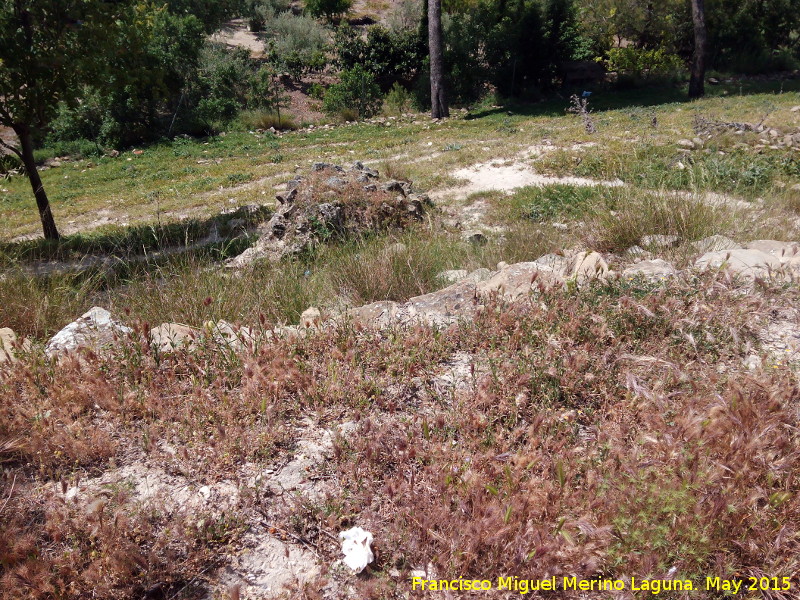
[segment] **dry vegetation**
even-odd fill
[[[150,346],[141,327],[110,356],[49,363],[35,352],[14,368],[1,370],[0,438],[4,445],[2,589],[7,598],[145,597],[192,597],[221,559],[221,546],[235,541],[245,514],[259,507],[274,517],[276,525],[305,541],[331,564],[339,551],[326,534],[356,522],[378,533],[379,558],[368,575],[354,581],[360,597],[400,597],[408,584],[387,574],[430,563],[438,574],[491,579],[499,574],[664,577],[671,568],[676,577],[796,575],[800,519],[797,384],[789,367],[778,364],[750,373],[741,365],[769,305],[763,296],[745,300],[723,280],[707,278],[655,288],[636,282],[602,283],[579,292],[556,291],[517,306],[493,305],[475,322],[436,333],[422,328],[384,336],[347,327],[254,347],[240,355],[205,346],[195,352],[163,356]],[[292,506],[250,490],[235,509],[216,517],[143,509],[122,487],[78,501],[65,493],[76,481],[137,455],[203,484],[232,476],[243,463],[272,464],[281,454],[292,453],[292,427],[308,416],[323,426],[354,420],[358,435],[336,441],[334,460],[324,468],[331,483],[324,498]],[[430,383],[450,357],[460,352],[472,357],[471,374],[456,388],[441,390]],[[789,306],[797,300],[795,291],[765,289],[763,294]],[[180,449],[175,457],[158,451],[165,445]],[[792,598],[793,594],[774,592],[772,598]]]
[[[34,341],[16,363],[0,363],[0,599],[238,599],[240,590],[220,587],[220,570],[241,552],[246,535],[270,535],[310,553],[322,568],[320,576],[282,591],[291,598],[414,598],[409,575],[419,568],[448,579],[574,575],[587,578],[692,578],[701,590],[688,597],[716,600],[727,596],[703,589],[705,577],[791,577],[792,590],[768,590],[740,597],[793,600],[800,590],[800,420],[796,364],[762,345],[765,328],[779,320],[797,327],[798,282],[741,282],[721,274],[684,272],[663,282],[618,276],[578,288],[572,283],[508,305],[495,298],[475,319],[444,328],[410,327],[375,331],[348,322],[277,339],[260,335],[278,324],[295,323],[308,306],[332,310],[384,300],[400,302],[444,287],[441,271],[519,262],[571,248],[600,250],[619,273],[627,250],[647,235],[678,236],[658,253],[682,269],[697,253],[692,244],[715,233],[740,242],[760,238],[797,239],[800,172],[795,149],[758,148],[760,136],[723,131],[694,150],[678,151],[674,140],[692,134],[693,115],[681,105],[663,104],[654,109],[625,106],[591,113],[598,132],[587,134],[579,117],[540,107],[530,116],[487,109],[478,117],[431,123],[421,118],[270,136],[241,132],[203,142],[179,141],[149,148],[132,160],[104,158],[79,179],[80,163],[45,172],[49,184],[68,170],[63,215],[96,211],[102,198],[119,198],[118,210],[145,224],[69,237],[57,248],[38,241],[6,242],[0,249],[0,325]],[[356,237],[320,228],[315,242],[300,255],[234,272],[221,264],[253,243],[253,231],[275,213],[264,205],[239,224],[225,209],[275,196],[274,185],[302,173],[315,188],[324,189],[329,170],[308,177],[307,161],[346,162],[368,158],[385,179],[409,179],[431,195],[459,185],[451,171],[491,159],[548,174],[624,180],[625,186],[553,184],[443,198],[424,215],[382,216],[382,204],[401,202],[387,192],[364,199],[351,184],[329,197],[351,199],[347,219],[372,229]],[[84,351],[68,359],[47,359],[42,342],[93,305],[103,305],[133,329],[105,352]],[[222,319],[254,330],[241,350],[202,338],[195,349],[163,354],[150,340],[151,327],[169,321],[195,326]],[[307,473],[317,493],[278,493],[253,479],[305,456],[304,437],[310,430],[335,432],[345,423],[350,434],[334,433],[329,455]],[[376,561],[359,577],[337,568],[339,531],[355,524],[375,533]],[[701,109],[740,122],[762,114],[764,97],[704,99]],[[14,178],[0,216],[11,215],[5,238],[30,231],[35,216],[19,209],[24,186]],[[163,481],[181,483],[146,499],[126,468],[160,472]],[[787,130],[797,122],[796,96],[779,95],[771,118]],[[155,204],[174,215],[201,205],[195,221],[151,223]],[[228,494],[209,503],[184,503],[185,492],[223,485]],[[460,229],[483,229],[486,244],[465,243]],[[213,229],[221,238],[203,245]],[[762,366],[745,366],[754,355]]]

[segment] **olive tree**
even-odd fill
[[[70,102],[76,99],[83,84],[97,77],[107,41],[115,22],[115,16],[124,3],[98,0],[0,0],[0,125],[13,129],[19,141],[16,145],[0,140],[0,144],[20,158],[27,174],[36,200],[45,238],[57,240],[59,235],[34,158],[34,139],[36,133],[42,131],[53,118],[61,101]]]

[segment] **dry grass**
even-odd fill
[[[123,490],[110,493],[100,508],[69,503],[40,485],[104,471],[136,450],[158,465],[176,461],[187,476],[209,482],[231,477],[244,461],[267,465],[290,449],[294,428],[305,414],[322,424],[357,421],[359,434],[336,441],[334,460],[324,468],[335,484],[319,503],[301,503],[286,514],[279,499],[260,500],[285,530],[299,532],[329,563],[338,556],[338,546],[323,534],[355,522],[374,532],[381,551],[370,573],[354,582],[361,598],[400,598],[409,585],[404,577],[390,585],[385,572],[431,563],[442,577],[492,578],[513,573],[575,574],[584,577],[662,577],[674,566],[678,577],[796,575],[800,517],[797,388],[793,375],[785,365],[747,373],[741,362],[755,338],[755,326],[767,310],[796,302],[796,290],[765,290],[774,303],[741,295],[718,280],[706,278],[651,289],[629,281],[593,286],[576,293],[552,292],[529,304],[491,306],[473,323],[438,332],[420,328],[380,336],[347,327],[258,346],[236,354],[207,345],[190,354],[159,355],[147,342],[144,325],[108,356],[51,364],[34,355],[15,368],[0,367],[0,440],[26,432],[4,455],[9,472],[0,485],[0,497],[10,499],[0,521],[11,544],[0,551],[6,597],[81,598],[92,589],[97,598],[138,598],[157,583],[172,593],[217,563],[221,545],[237,539],[237,510],[211,530],[198,531],[189,515],[160,515],[137,511]],[[454,393],[427,384],[456,351],[477,357],[467,385]],[[156,449],[164,443],[181,450],[175,460]],[[771,598],[794,597],[777,591]]]

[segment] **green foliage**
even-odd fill
[[[165,0],[166,8],[173,14],[180,16],[190,15],[196,17],[203,25],[206,32],[211,33],[226,21],[238,15],[243,9],[243,0]]]
[[[6,126],[24,125],[34,129],[47,124],[56,114],[60,100],[75,102],[82,86],[100,73],[106,65],[106,56],[111,53],[115,34],[119,27],[114,23],[120,9],[100,0],[39,0],[35,2],[3,2],[0,6],[0,106],[0,123]]]
[[[325,17],[331,20],[348,12],[352,5],[352,0],[307,0],[306,4],[306,8],[313,17]]]
[[[329,87],[325,94],[323,105],[323,110],[328,113],[335,114],[345,109],[353,110],[358,118],[369,118],[375,115],[380,109],[382,100],[380,89],[375,79],[374,75],[359,65],[349,70],[342,71],[339,82]]]
[[[408,111],[410,108],[412,96],[408,90],[407,90],[396,81],[385,97],[384,102],[384,108],[393,113],[397,114],[401,114]]]
[[[283,13],[272,19],[267,21],[264,28],[268,39],[266,46],[268,56],[271,63],[279,70],[287,73],[296,80],[308,73],[322,70],[327,63],[326,54],[329,43],[329,37],[326,29],[313,18],[302,16],[294,16],[289,13]]]
[[[256,32],[263,31],[267,23],[274,19],[276,16],[289,10],[291,3],[287,0],[246,0],[245,4],[244,13],[249,18],[249,26],[251,31]]]
[[[686,69],[683,60],[677,55],[668,53],[664,48],[642,49],[631,47],[625,48],[613,48],[608,51],[608,58],[606,62],[606,68],[610,71],[616,71],[621,78],[626,78],[635,82],[642,82],[675,77]]]
[[[410,86],[419,74],[425,55],[425,47],[417,29],[394,30],[378,25],[368,28],[366,37],[362,37],[357,31],[347,24],[343,24],[336,31],[334,41],[338,66],[346,71],[360,65],[373,74],[382,90],[389,90],[397,81],[406,86]]]

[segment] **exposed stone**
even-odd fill
[[[609,268],[606,262],[600,254],[596,252],[584,252],[579,253],[572,259],[569,269],[569,279],[575,278],[579,284],[592,279],[605,279],[609,273]]]
[[[436,277],[451,284],[467,280],[476,283],[487,280],[492,277],[492,272],[488,269],[484,268],[480,268],[468,273],[467,269],[450,270],[441,272]]]
[[[194,350],[198,341],[203,335],[201,330],[185,325],[177,323],[163,323],[150,331],[150,336],[151,344],[157,348],[160,352],[165,353],[172,352],[179,349]]]
[[[781,265],[780,261],[775,257],[760,250],[754,249],[734,249],[725,251],[707,252],[696,260],[694,265],[698,270],[717,269],[725,269],[732,273],[749,278],[766,276],[771,270],[777,270]]]
[[[679,242],[680,238],[676,235],[667,235],[655,234],[653,235],[646,235],[641,238],[640,245],[646,248],[667,248],[676,246]]]
[[[406,323],[415,322],[434,325],[446,325],[457,321],[461,318],[471,318],[478,306],[475,283],[468,281],[462,281],[441,290],[412,298],[398,312],[399,321]]]
[[[351,320],[355,323],[366,326],[374,326],[380,328],[388,326],[395,321],[400,305],[391,301],[380,301],[347,310],[343,315],[343,320]]]
[[[347,184],[347,181],[339,177],[331,177],[326,180],[326,185],[330,188],[339,190],[344,188]]]
[[[703,253],[727,250],[739,249],[743,247],[730,238],[717,234],[702,239],[692,243],[691,245],[694,250],[699,253]]]
[[[16,361],[15,352],[15,346],[17,343],[17,337],[14,331],[9,328],[0,328],[0,363]],[[22,349],[29,349],[30,345],[26,340],[22,345]]]
[[[78,319],[65,327],[49,340],[45,348],[46,355],[51,356],[75,350],[81,347],[87,347],[95,350],[99,350],[111,344],[120,336],[130,333],[132,330],[114,320],[108,311],[100,307],[93,307]]]
[[[689,149],[694,149],[695,145],[691,140],[687,139],[681,139],[676,142],[676,143],[679,147]]]
[[[643,249],[641,246],[636,245],[629,248],[625,251],[625,255],[630,257],[637,258],[643,258],[651,256],[651,253]]]
[[[558,254],[550,253],[537,258],[534,262],[538,264],[544,265],[550,268],[555,272],[564,276],[570,267],[571,259],[565,256]]]
[[[487,243],[486,236],[482,232],[475,230],[470,230],[462,232],[461,237],[462,240],[476,245],[482,245]]]
[[[627,268],[623,272],[623,277],[629,277],[642,276],[648,278],[652,278],[659,279],[675,275],[677,271],[672,264],[661,259],[654,259],[641,261]]]
[[[223,320],[215,322],[209,321],[204,324],[204,329],[209,332],[213,341],[219,345],[235,351],[240,351],[247,347],[251,346],[257,341],[257,337],[253,330],[248,327],[239,327]]]
[[[509,265],[484,282],[477,284],[477,293],[485,295],[497,293],[507,300],[515,300],[528,295],[533,291],[538,290],[540,286],[548,290],[563,283],[563,277],[548,266],[534,262],[526,262]]]
[[[276,198],[281,204],[285,204],[294,201],[297,195],[297,187],[291,187],[288,191],[276,194]]]
[[[378,171],[365,166],[361,161],[357,161],[352,164],[351,170],[359,172],[364,175],[368,178],[377,178],[379,175]]]
[[[331,169],[340,172],[344,172],[344,170],[341,166],[330,163],[322,162],[313,162],[311,170],[315,172],[320,171],[327,169]]]
[[[750,249],[758,250],[775,257],[782,263],[787,263],[798,256],[800,256],[800,245],[796,242],[787,242],[772,240],[756,240],[745,244],[745,248]]]
[[[317,327],[321,320],[322,315],[320,310],[315,307],[309,307],[301,314],[300,321],[300,327],[305,329]]]
[[[466,269],[459,269],[453,270],[444,271],[438,274],[437,278],[451,284],[460,282],[468,277],[469,273]]]

